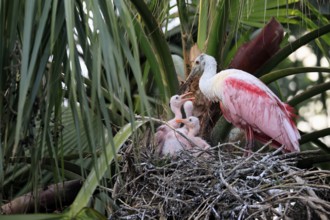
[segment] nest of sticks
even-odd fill
[[[297,168],[297,163],[302,153],[281,154],[280,149],[269,153],[260,153],[261,150],[248,157],[241,157],[242,153],[226,152],[222,150],[223,145],[215,146],[198,156],[194,153],[183,151],[175,158],[157,158],[154,154],[148,153],[150,149],[145,148],[136,153],[132,145],[122,149],[123,159],[121,163],[119,175],[115,177],[116,184],[113,189],[113,197],[117,205],[110,219],[328,219],[330,215],[330,188],[329,183],[330,171],[313,168],[308,170]],[[230,146],[239,149],[234,143]]]

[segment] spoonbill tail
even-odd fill
[[[180,118],[182,118],[181,108],[184,103],[188,101],[192,101],[195,99],[192,97],[188,98],[186,97],[192,93],[186,93],[182,95],[175,95],[171,97],[170,102],[170,107],[171,111],[175,114],[174,118],[168,121],[167,124],[171,126],[172,128],[176,129],[180,127],[180,123],[176,122],[175,119]],[[158,146],[158,152],[161,154],[167,134],[173,130],[170,127],[165,124],[158,127],[156,132],[155,134],[156,146]]]
[[[300,152],[299,143],[300,135],[293,120],[294,115],[292,107],[287,104],[282,102],[265,84],[257,78],[246,72],[236,69],[229,69],[221,71],[217,74],[217,62],[213,57],[205,54],[201,54],[195,59],[193,68],[191,74],[202,73],[199,83],[199,87],[202,93],[211,101],[220,102],[220,108],[226,120],[245,131],[247,142],[246,147],[249,153],[253,145],[254,138],[262,142],[273,140],[273,145],[276,147],[283,145],[283,152]]]

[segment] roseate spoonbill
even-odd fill
[[[188,117],[193,116],[193,112],[194,106],[192,101],[189,100],[185,102],[183,106],[183,108],[185,113],[185,117],[188,118]]]
[[[180,132],[185,135],[187,135],[188,131],[187,133],[188,130],[184,128],[179,128],[172,131],[168,132],[166,136],[165,135],[165,140],[163,145],[160,154],[164,156],[165,155],[169,155],[174,157],[178,154],[177,153],[183,150],[187,149],[188,145],[187,144],[187,140],[179,134],[177,133]]]
[[[186,126],[188,130],[187,137],[195,144],[201,149],[206,149],[210,148],[210,146],[206,141],[201,138],[197,136],[199,132],[200,128],[200,123],[198,118],[193,116],[191,116],[185,119],[176,119],[177,122],[181,122],[182,123]],[[189,142],[190,149],[193,149],[193,147],[192,147]]]
[[[282,102],[266,85],[257,78],[246,72],[236,69],[228,69],[217,73],[217,64],[215,59],[211,56],[205,54],[201,54],[195,59],[193,69],[191,73],[193,76],[198,72],[202,73],[199,83],[199,87],[201,91],[209,100],[220,102],[220,107],[223,114],[227,121],[231,122],[235,126],[240,128],[245,131],[247,142],[246,147],[249,153],[252,147],[254,138],[263,142],[274,140],[273,143],[276,147],[283,145],[283,152],[300,152],[299,143],[300,135],[293,120],[294,115],[293,108],[287,104]]]
[[[186,149],[190,147],[190,143],[183,137],[178,133],[181,133],[187,136],[188,132],[188,129],[186,125],[182,126],[184,127],[177,128],[168,132],[165,137],[165,141],[163,146],[162,147],[162,151],[159,153],[162,155],[170,155],[175,156],[176,153],[182,150]],[[193,108],[193,102],[190,100],[184,102],[183,107],[186,118],[192,116]],[[182,119],[182,117],[180,118],[178,117],[174,119],[177,124],[182,124],[176,120],[181,119]]]
[[[164,139],[164,144],[160,147],[162,147],[161,150],[160,155],[169,155],[174,156],[180,151],[190,146],[190,143],[183,137],[179,134],[179,132],[185,135],[189,134],[188,133],[188,127],[184,125],[184,126],[180,128],[176,128],[175,130],[168,131]],[[186,117],[190,117],[192,114],[194,107],[193,103],[190,99],[183,104],[183,109]],[[176,120],[182,119],[182,117],[180,118],[178,117],[174,119],[176,123],[180,125],[182,123]]]
[[[190,148],[190,143],[183,137],[179,134],[179,132],[185,135],[187,135],[189,130],[187,126],[185,124],[184,126],[168,132],[165,137],[165,141],[163,146],[162,147],[162,151],[159,153],[162,155],[168,155],[175,156],[179,151]],[[183,107],[186,118],[192,116],[193,108],[193,103],[190,99],[183,104]],[[175,122],[179,124],[182,122],[176,121],[183,118],[175,118]]]
[[[193,112],[194,106],[192,101],[189,100],[187,101],[183,104],[184,114],[185,112],[185,118],[187,118],[193,115]],[[178,130],[179,131],[183,133],[187,133],[188,131],[187,127],[185,125]],[[176,121],[177,123],[182,124],[180,123]]]
[[[177,118],[182,118],[181,108],[182,106],[185,102],[194,100],[194,98],[193,97],[187,98],[185,97],[187,96],[191,94],[192,93],[186,93],[182,95],[175,95],[171,97],[170,102],[170,108],[171,110],[174,114],[175,115],[173,119],[172,119],[167,122],[172,128],[176,129],[180,127],[180,123],[178,123],[174,120]],[[155,135],[156,145],[158,148],[158,152],[161,154],[164,143],[166,135],[173,130],[165,124],[158,127],[156,132]]]

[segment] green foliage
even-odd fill
[[[134,130],[141,126],[145,122],[136,122],[133,124],[127,124],[120,130],[118,132],[114,138],[112,143],[105,147],[105,151],[98,159],[96,163],[86,179],[82,189],[77,196],[70,209],[68,215],[71,217],[75,216],[89,203],[90,197],[93,193],[98,185],[101,179],[110,166],[110,164],[114,158],[114,154],[128,139],[131,135]]]
[[[322,36],[330,32],[330,25],[326,25],[313,31],[305,35],[298,39],[294,42],[287,45],[279,51],[269,60],[256,72],[256,76],[260,76],[268,72],[272,69],[282,61],[288,57],[289,55],[300,47],[314,40],[316,40]],[[329,43],[330,45],[330,41],[329,39]]]
[[[1,25],[1,64],[1,79],[0,116],[1,126],[0,183],[3,194],[1,198],[8,200],[32,191],[36,193],[39,187],[54,183],[77,178],[90,178],[93,183],[89,194],[84,194],[86,200],[81,199],[79,208],[85,207],[117,150],[131,136],[129,130],[135,130],[140,124],[134,120],[134,114],[151,115],[150,106],[141,69],[139,46],[135,32],[132,16],[126,5],[118,1],[113,2],[101,1],[97,4],[81,1],[3,1],[0,8],[2,12],[0,22],[8,25]],[[24,19],[19,18],[16,13],[24,14]],[[164,72],[164,68],[158,67],[158,72]],[[127,122],[131,126],[124,126]]]
[[[63,215],[53,214],[26,214],[24,215],[14,215],[2,216],[1,219],[6,220],[23,220],[21,219],[28,220],[64,220],[69,219]]]
[[[314,4],[307,1],[291,0],[264,1],[256,0],[243,4],[241,0],[189,1],[177,0],[180,16],[167,1],[104,1],[82,1],[35,0],[27,1],[0,1],[0,169],[0,187],[2,203],[30,192],[38,199],[38,188],[51,184],[73,179],[84,179],[84,184],[71,207],[61,215],[28,215],[24,219],[82,218],[89,216],[99,216],[107,212],[106,208],[90,203],[98,186],[107,184],[106,178],[114,174],[109,171],[110,163],[114,161],[118,149],[126,142],[131,141],[137,129],[146,122],[135,121],[135,114],[146,116],[155,116],[159,108],[166,105],[171,95],[177,92],[179,85],[171,54],[176,53],[184,58],[183,64],[190,64],[188,57],[183,54],[196,42],[200,49],[216,57],[221,68],[226,68],[240,46],[249,40],[252,35],[272,17],[281,22],[288,34],[298,36],[295,42],[284,41],[281,50],[259,69],[258,73],[266,83],[279,82],[286,83],[284,76],[292,75],[296,78],[300,73],[311,72],[329,72],[329,68],[317,67],[309,68],[296,66],[287,59],[290,54],[308,43],[322,56],[329,60],[330,30],[327,17],[320,13]],[[295,91],[291,91],[295,96],[288,102],[298,108],[305,103],[312,100],[318,94],[325,97],[330,84],[325,81],[329,78],[326,74],[318,84],[306,89],[309,80]],[[329,128],[302,136],[303,142],[309,144],[320,137],[329,135]],[[228,126],[223,119],[213,134],[225,139]],[[107,204],[111,202],[111,196],[105,192],[98,194],[101,201]],[[172,20],[178,18],[182,21],[171,29]],[[299,9],[296,4],[301,4],[308,9],[308,13]],[[8,216],[3,219],[19,218],[23,216]],[[283,94],[290,94],[284,88],[280,88]],[[298,90],[307,90],[296,96]]]

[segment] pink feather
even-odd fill
[[[292,107],[280,101],[276,95],[265,85],[258,79],[242,71],[238,71],[227,76],[224,80],[222,90],[222,101],[221,108],[225,118],[236,126],[245,130],[251,128],[253,132],[254,137],[263,142],[274,138],[276,147],[279,143],[285,145],[284,150],[288,152],[299,151],[299,145],[298,140],[300,137],[299,133],[296,128],[293,119],[294,115]]]
[[[248,154],[252,145],[254,137],[263,142],[267,142],[272,139],[275,146],[279,146],[284,145],[283,152],[291,152],[300,151],[299,144],[300,135],[296,126],[293,120],[295,116],[293,112],[293,108],[287,104],[282,102],[266,85],[257,78],[250,74],[241,70],[235,69],[229,69],[221,71],[217,74],[217,62],[213,57],[205,54],[201,54],[195,59],[193,73],[200,71],[203,72],[199,82],[199,87],[201,91],[209,100],[220,102],[220,107],[225,118],[234,125],[244,130],[246,134]]]

